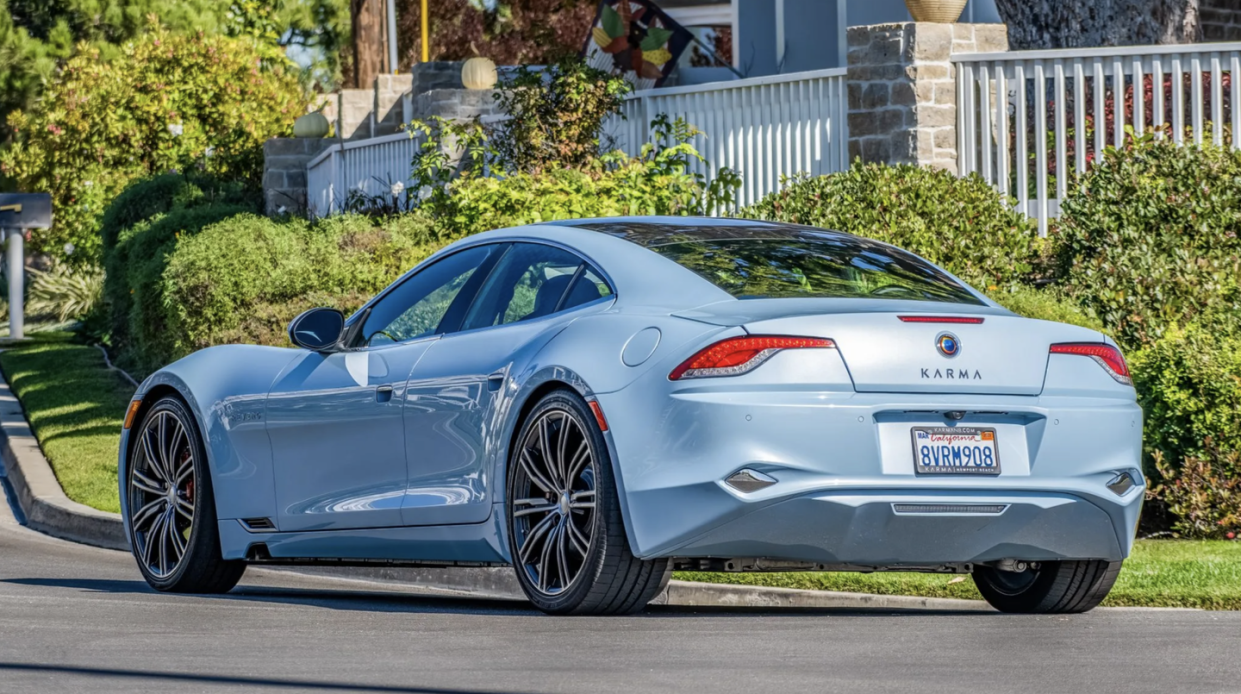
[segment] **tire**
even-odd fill
[[[517,578],[530,602],[545,613],[561,615],[601,615],[630,614],[641,610],[667,585],[671,567],[666,559],[644,561],[634,556],[627,542],[611,462],[602,434],[587,403],[571,391],[557,390],[539,400],[523,422],[509,457],[506,512],[510,549]]]
[[[177,593],[226,593],[237,584],[245,570],[245,561],[223,561],[211,481],[202,440],[193,416],[179,398],[168,396],[156,402],[132,431],[124,491],[127,501],[126,525],[133,554],[145,581],[156,590]]]
[[[1042,562],[1038,567],[1021,572],[1010,572],[988,567],[978,567],[973,574],[974,581],[980,592],[989,604],[1001,612],[1049,614],[1080,613],[1093,609],[1106,597],[1116,580],[1123,563],[1097,560]]]

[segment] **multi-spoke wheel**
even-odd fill
[[[559,614],[627,613],[643,608],[666,584],[669,572],[666,560],[644,561],[634,558],[627,545],[607,451],[600,431],[586,404],[574,394],[558,390],[539,401],[526,418],[510,456],[507,500],[510,546],[519,582],[534,605],[547,612]]]
[[[159,590],[178,592],[225,592],[234,586],[244,571],[245,563],[221,560],[210,481],[202,445],[192,418],[180,400],[169,397],[159,401],[147,412],[140,426],[132,430],[124,491],[132,551],[147,582]]]

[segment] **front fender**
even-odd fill
[[[144,400],[144,410],[165,394],[176,394],[187,404],[202,435],[214,492],[218,519],[263,517],[276,518],[276,508],[271,448],[265,425],[266,397],[276,379],[302,350],[246,345],[227,345],[208,348],[194,353],[155,372],[142,383],[135,397]],[[129,431],[122,432],[118,465],[122,509],[127,518],[125,486]]]

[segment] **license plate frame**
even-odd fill
[[[989,427],[953,427],[915,426],[911,429],[912,451],[915,475],[981,475],[992,476],[1001,474],[1001,463],[996,429]],[[966,465],[924,465],[920,455],[919,431],[931,436],[944,435],[976,438],[979,445],[988,440],[985,434],[990,434],[990,444],[994,460],[994,466],[989,467],[982,464]]]

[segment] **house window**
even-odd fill
[[[689,0],[669,0],[660,6],[673,19],[687,28],[699,41],[690,45],[680,58],[678,67],[731,67],[735,62],[733,42],[735,15],[732,3],[706,3]]]

